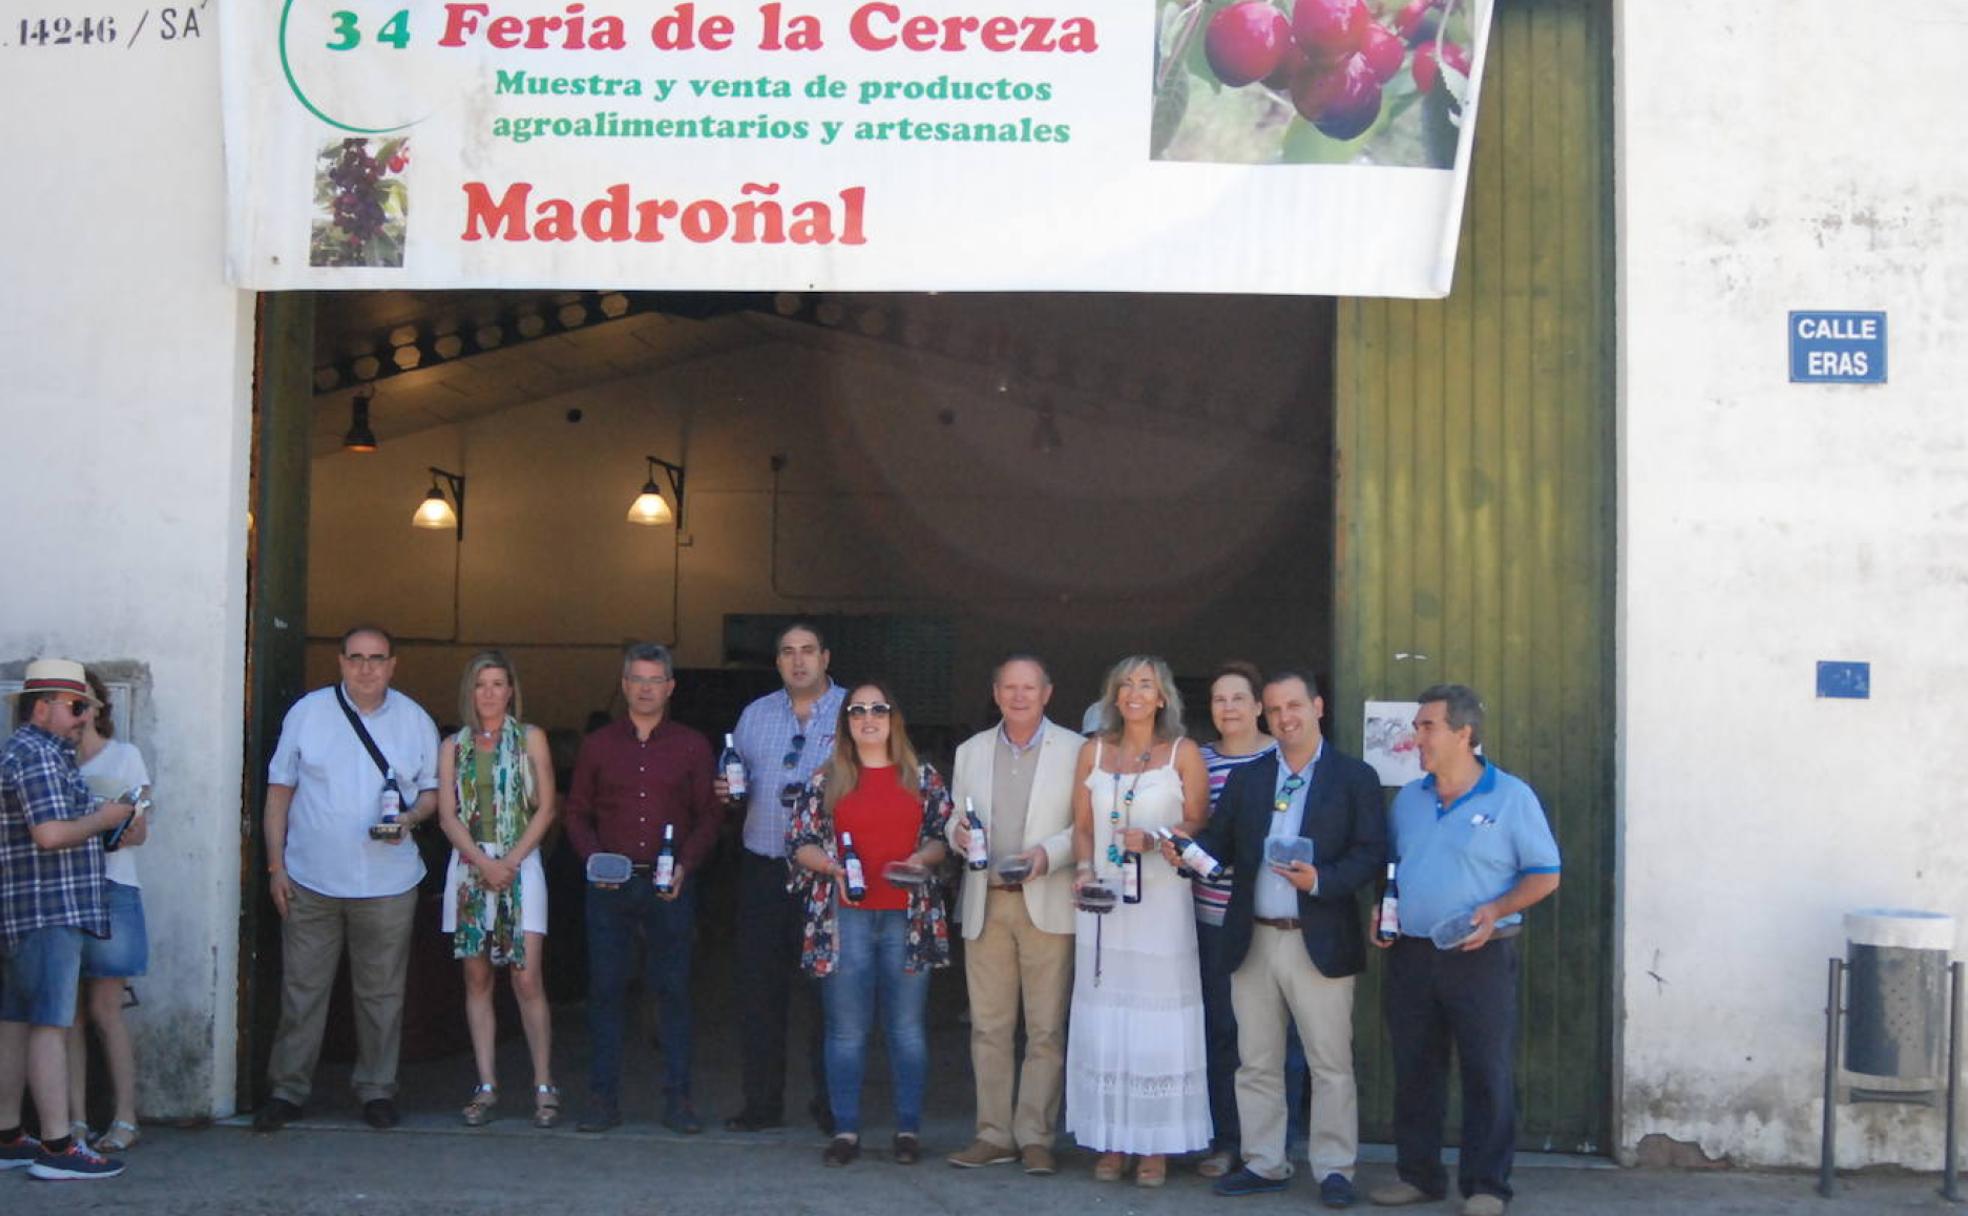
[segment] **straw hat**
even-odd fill
[[[11,699],[25,694],[46,693],[72,694],[100,706],[100,702],[89,686],[83,663],[68,659],[36,659],[28,663],[21,689],[7,695]]]

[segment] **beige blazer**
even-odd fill
[[[1074,934],[1072,819],[1073,781],[1084,737],[1046,719],[1020,849],[1044,846],[1048,866],[1044,876],[1024,884],[1023,893],[1032,922],[1044,932]],[[963,816],[966,796],[972,800],[979,817],[990,831],[995,740],[1000,728],[995,725],[963,742],[956,751],[951,788],[955,809],[948,829],[951,848],[961,862],[963,853],[955,847],[954,828]],[[964,869],[958,909],[964,938],[975,939],[983,929],[990,872]]]

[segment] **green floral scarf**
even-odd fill
[[[504,721],[493,755],[492,807],[478,806],[479,786],[474,778],[477,746],[472,728],[464,728],[457,736],[455,788],[461,820],[474,839],[484,838],[480,828],[483,815],[492,815],[492,838],[504,852],[510,852],[527,826],[536,804],[534,778],[526,747],[525,727],[509,715]],[[454,933],[454,957],[465,958],[488,954],[491,965],[525,969],[525,955],[520,882],[517,877],[504,891],[491,891],[482,884],[476,869],[466,864],[457,889],[456,929]]]

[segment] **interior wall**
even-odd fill
[[[404,637],[397,684],[444,720],[456,717],[456,677],[470,651],[488,643],[515,649],[533,720],[572,729],[615,694],[621,643],[646,638],[673,644],[681,668],[721,667],[725,613],[905,614],[957,621],[953,705],[913,710],[919,721],[978,722],[986,710],[989,665],[1008,648],[1034,649],[1056,661],[1060,692],[1054,716],[1074,724],[1111,660],[1138,649],[1166,654],[1182,675],[1203,676],[1222,657],[1247,654],[1262,663],[1324,663],[1330,598],[1330,480],[1322,441],[1279,439],[1273,411],[1320,409],[1321,387],[1210,424],[1147,414],[1119,403],[1057,416],[1058,450],[1038,451],[1035,409],[982,388],[929,375],[889,348],[780,342],[627,378],[394,441],[372,455],[330,451],[315,458],[309,583],[310,679],[333,680],[334,638],[356,621],[376,620]],[[623,516],[645,475],[645,452],[687,465],[683,530],[629,526]],[[409,516],[429,484],[428,464],[468,476],[465,537],[410,528]],[[1308,302],[1226,301],[1251,312],[1264,341],[1285,339]],[[856,655],[835,653],[836,674],[858,673]],[[775,494],[771,456],[786,458]],[[1125,314],[1129,300],[1099,306]]]

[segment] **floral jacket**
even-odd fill
[[[837,962],[836,884],[792,860],[802,845],[816,845],[838,861],[837,834],[831,811],[823,811],[824,773],[816,773],[795,803],[788,830],[789,891],[801,899],[805,908],[801,968],[817,978],[831,974]],[[905,971],[912,973],[947,966],[951,959],[944,893],[945,875],[933,869],[929,883],[909,894]],[[922,820],[917,846],[946,840],[945,831],[953,806],[947,787],[932,765],[922,764],[918,786],[922,799]]]

